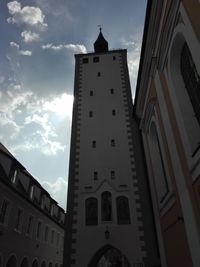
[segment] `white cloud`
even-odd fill
[[[68,116],[70,119],[72,115],[73,97],[74,96],[64,93],[62,95],[55,97],[52,99],[48,101],[45,101],[43,105],[43,109],[46,111],[50,111],[55,113],[59,115],[60,116]]]
[[[12,41],[11,43],[10,41],[10,46],[13,47],[17,48],[18,49],[19,49],[19,45],[16,43]]]
[[[64,44],[54,45],[49,43],[45,45],[42,45],[42,49],[46,50],[50,49],[49,50],[59,51],[60,50],[67,49],[72,51],[76,53],[87,53],[87,50],[85,46],[81,44]]]
[[[30,26],[38,26],[42,29],[46,28],[48,25],[45,23],[44,22],[45,17],[40,8],[32,6],[25,6],[22,8],[20,3],[16,1],[12,1],[7,4],[8,9],[9,13],[13,16],[7,19],[7,22],[10,23],[14,24],[15,23],[19,25],[24,24],[26,24]]]
[[[40,34],[29,31],[23,31],[21,34],[22,39],[23,37],[24,42],[28,43],[31,42],[39,40],[39,35]]]
[[[68,185],[67,180],[66,178],[66,180],[60,177],[53,182],[46,181],[40,182],[43,187],[49,192],[52,198],[56,199],[56,200],[61,207],[65,210],[66,210],[66,206],[67,190]]]
[[[38,99],[36,96],[32,95],[32,97],[29,101],[26,106],[26,114],[29,114],[24,116],[23,128],[26,129],[29,127],[32,131],[25,143],[23,145],[15,147],[14,150],[18,150],[27,151],[31,150],[36,149],[40,150],[43,154],[50,156],[55,155],[59,152],[64,151],[66,147],[59,141],[59,133],[57,128],[55,127],[54,122],[58,122],[67,118],[71,119],[73,99],[72,95],[64,93],[57,96],[53,96],[48,99]]]
[[[12,41],[11,43],[10,41],[10,46],[16,49],[18,54],[18,55],[27,56],[32,56],[32,51],[28,50],[20,50],[20,48],[19,44],[16,43]]]
[[[28,50],[20,50],[19,53],[19,55],[28,56],[32,56],[32,51]]]
[[[9,2],[7,5],[9,12],[9,13],[13,15],[14,14],[18,12],[20,12],[21,8],[21,3],[20,3],[16,1],[12,1],[14,2]]]

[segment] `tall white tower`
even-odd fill
[[[127,50],[108,50],[108,43],[104,38],[100,28],[100,33],[94,45],[95,52],[93,53],[75,55],[76,62],[75,69],[75,77],[73,117],[71,143],[70,165],[68,187],[68,194],[64,262],[64,267],[98,267],[117,266],[126,267],[159,266],[159,257],[156,246],[156,239],[154,233],[154,226],[152,218],[150,200],[148,196],[148,188],[145,178],[145,171],[142,164],[143,159],[137,125],[133,117],[133,109],[130,85],[127,64]]]

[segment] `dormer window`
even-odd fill
[[[30,199],[33,199],[34,191],[34,186],[31,186],[30,193]]]
[[[42,196],[41,203],[41,208],[44,209],[44,196]]]
[[[52,204],[51,209],[51,216],[55,215],[54,214],[54,206]]]
[[[12,177],[11,180],[12,183],[15,184],[18,173],[18,171],[19,170],[15,169]]]

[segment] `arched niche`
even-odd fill
[[[47,262],[43,261],[42,260],[41,267],[46,267],[46,263]]]
[[[29,267],[28,259],[26,257],[24,258],[23,259],[21,263],[20,267]]]
[[[7,262],[6,265],[6,267],[17,267],[17,260],[15,256],[14,255],[10,256],[10,257]]]
[[[125,255],[123,255],[121,251],[118,249],[110,245],[106,245],[98,250],[94,255],[88,265],[88,267],[100,267],[104,266],[117,267],[131,267],[131,266],[128,261],[128,260]]]
[[[85,200],[85,215],[86,225],[97,225],[98,223],[98,202],[96,198],[94,197],[90,197]]]
[[[32,267],[38,267],[38,263],[37,259],[34,259],[33,263],[32,261]]]
[[[110,192],[108,191],[106,191],[101,194],[101,213],[102,221],[112,221],[112,196]]]

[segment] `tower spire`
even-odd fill
[[[102,33],[102,25],[98,25],[100,31],[97,39],[94,44],[94,49],[96,53],[108,52],[108,43],[106,39],[104,37]]]

